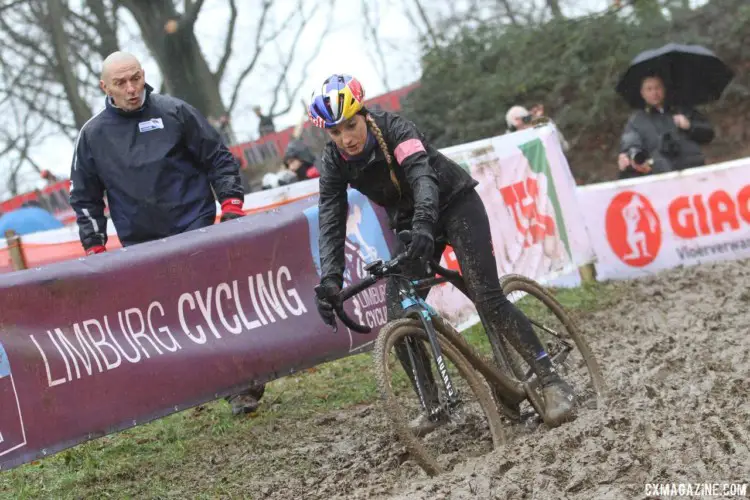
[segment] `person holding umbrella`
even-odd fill
[[[714,139],[714,130],[706,117],[696,110],[694,106],[718,99],[733,75],[730,69],[709,50],[699,46],[669,44],[657,49],[643,52],[635,58],[617,86],[617,90],[635,110],[629,118],[621,139],[620,153],[618,157],[619,177],[624,178],[674,171],[704,165],[705,159],[700,147]]]

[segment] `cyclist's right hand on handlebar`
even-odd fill
[[[336,316],[334,306],[338,304],[341,287],[332,280],[328,279],[323,279],[316,294],[316,304],[319,314],[325,323],[330,326],[335,326]]]

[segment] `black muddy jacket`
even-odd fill
[[[329,278],[341,285],[345,264],[344,248],[348,207],[346,189],[351,186],[365,195],[373,202],[385,208],[389,216],[391,228],[399,230],[421,227],[434,233],[440,215],[455,199],[472,190],[478,184],[467,172],[428,143],[413,123],[393,112],[369,112],[381,130],[391,156],[399,187],[392,181],[388,165],[380,147],[375,147],[364,158],[356,160],[345,158],[332,141],[326,145],[321,161],[319,211],[320,234],[319,239],[322,279]]]

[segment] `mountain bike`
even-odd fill
[[[375,342],[373,357],[377,385],[385,411],[402,443],[427,474],[436,475],[449,469],[469,456],[487,453],[505,441],[503,417],[516,422],[541,421],[551,427],[561,424],[546,418],[539,380],[520,355],[504,338],[489,338],[494,362],[485,359],[446,321],[422,297],[427,290],[448,282],[470,297],[461,273],[444,268],[434,261],[428,263],[428,277],[415,281],[403,275],[401,267],[407,260],[405,251],[387,262],[379,260],[367,264],[364,269],[368,274],[361,282],[343,289],[333,307],[340,321],[354,332],[368,334],[372,328],[355,323],[344,309],[345,302],[383,279],[396,280],[403,318],[390,321],[382,328]],[[546,348],[554,367],[575,388],[577,408],[602,404],[606,388],[600,368],[590,348],[577,327],[554,296],[533,280],[517,275],[507,275],[500,280],[503,290],[529,318],[540,340]],[[427,418],[436,428],[425,436],[415,433],[410,426],[409,410],[416,410],[417,418]],[[411,240],[407,231],[398,234],[405,243]],[[554,319],[560,322],[557,328],[549,327]],[[392,364],[391,355],[395,351],[397,362]],[[513,297],[515,292],[521,292],[523,296]]]

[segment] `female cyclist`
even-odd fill
[[[458,165],[427,143],[414,124],[394,113],[369,111],[363,107],[364,92],[360,82],[351,76],[334,74],[324,81],[321,93],[313,96],[309,109],[309,117],[313,124],[326,130],[331,139],[325,147],[321,161],[319,206],[321,279],[322,297],[317,299],[318,312],[328,325],[335,320],[332,304],[337,300],[343,282],[345,237],[348,210],[347,191],[349,184],[387,211],[392,229],[396,231],[410,230],[413,236],[407,254],[415,263],[433,258],[439,261],[446,243],[452,245],[469,292],[483,320],[486,333],[498,339],[502,334],[524,358],[542,382],[545,405],[551,421],[560,422],[572,417],[572,389],[555,372],[548,356],[532,329],[531,322],[505,296],[500,285],[493,249],[488,218],[482,201],[474,188],[478,183]],[[388,317],[392,320],[400,310],[395,284],[387,283]],[[423,415],[412,427],[417,434],[429,432],[440,423],[432,422]],[[408,273],[415,277],[424,274],[424,265],[414,265]],[[437,389],[429,372],[431,399],[436,401]],[[402,350],[399,354],[402,363],[408,362]],[[419,356],[426,358],[424,350]]]

